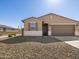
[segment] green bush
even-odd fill
[[[12,35],[8,35],[8,37],[12,37]]]

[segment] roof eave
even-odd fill
[[[21,21],[24,23],[24,21],[29,19],[32,18],[38,19],[39,18],[33,16],[31,17],[30,17]]]

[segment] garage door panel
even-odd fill
[[[52,35],[57,36],[70,36],[74,35],[74,26],[70,25],[56,25],[52,26]]]

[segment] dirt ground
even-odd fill
[[[58,42],[57,40],[57,42],[43,43],[35,41],[34,43],[34,41],[28,42],[30,41],[25,42],[27,41],[23,42],[21,42],[14,44],[16,43],[12,44],[11,45],[10,41],[9,42],[9,45],[7,41],[8,40],[9,40],[10,39],[5,40],[4,40],[0,42],[0,59],[79,59],[79,49],[78,49],[67,44],[61,41]],[[16,39],[15,37],[14,39]],[[12,39],[11,41],[12,42]]]

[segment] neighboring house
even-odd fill
[[[4,25],[1,25],[0,23],[0,30],[1,32],[5,32],[16,31],[17,29]]]
[[[0,23],[0,35],[7,35],[11,33],[11,34],[14,33],[18,33],[18,29],[10,27],[11,26],[1,25]]]
[[[79,22],[75,20],[71,19],[58,15],[54,14],[55,13],[51,13],[46,15],[36,18],[38,17],[31,17],[24,20],[23,19],[24,27],[24,36],[49,36],[47,35],[56,36],[78,36],[79,34]]]

